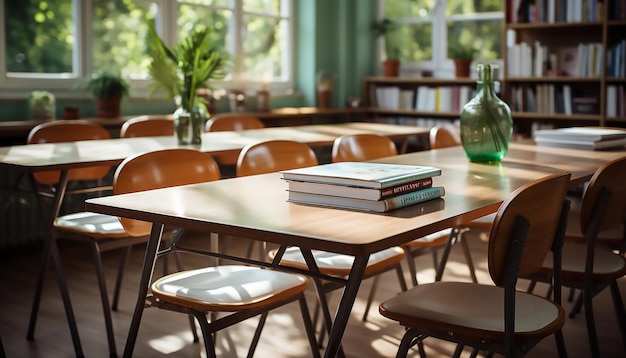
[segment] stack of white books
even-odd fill
[[[595,150],[622,148],[626,145],[626,130],[619,128],[595,127],[571,127],[567,128],[537,130],[534,134],[534,139],[537,144],[541,146],[561,147],[578,149]]]
[[[289,194],[287,199],[292,202],[366,211],[385,212],[430,200],[442,197],[445,193],[443,186],[433,186],[433,177],[441,175],[441,169],[433,167],[374,163],[366,162],[341,162],[285,171],[281,172],[283,179],[287,181]]]

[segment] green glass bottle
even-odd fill
[[[509,106],[497,96],[494,87],[493,66],[488,64],[478,64],[478,77],[476,94],[463,108],[460,119],[461,137],[463,147],[470,161],[475,162],[500,162],[506,154],[512,134],[512,119]]]

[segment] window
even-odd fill
[[[392,36],[396,36],[396,43],[401,43],[400,58],[403,68],[412,71],[428,70],[433,72],[438,76],[447,76],[452,74],[453,65],[447,54],[449,47],[470,46],[477,51],[476,59],[487,62],[496,63],[501,63],[501,52],[504,16],[504,2],[499,0],[474,1],[470,0],[413,0],[409,1],[389,0],[380,0],[379,17],[391,19],[398,27]]]
[[[100,68],[118,68],[132,81],[135,95],[148,93],[147,67],[150,59],[145,55],[144,39],[147,33],[147,21],[154,19],[159,32],[166,42],[173,44],[195,27],[210,26],[215,28],[215,40],[226,48],[233,58],[232,74],[219,87],[233,88],[245,82],[248,89],[268,83],[272,89],[290,89],[292,84],[292,0],[65,0],[0,0],[0,27],[10,28],[0,42],[0,53],[7,54],[0,59],[0,91],[6,92],[32,88],[70,90],[78,84],[81,78]],[[42,88],[43,77],[47,88]]]

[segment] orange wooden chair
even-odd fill
[[[489,272],[495,285],[442,281],[419,285],[382,303],[379,309],[382,315],[406,327],[406,332],[398,348],[397,357],[406,357],[410,347],[417,344],[421,355],[424,356],[423,340],[430,337],[458,343],[454,356],[459,357],[465,345],[473,347],[472,357],[480,350],[502,354],[507,357],[522,357],[546,336],[555,335],[559,356],[566,356],[564,341],[561,329],[565,323],[565,313],[561,305],[560,255],[566,223],[568,206],[565,197],[570,177],[570,173],[557,173],[525,185],[513,192],[500,207],[495,217],[490,233],[488,249]],[[515,290],[518,278],[538,271],[547,255],[554,258],[554,300]]]
[[[258,325],[248,355],[253,356],[268,311],[294,301],[299,301],[312,350],[313,356],[319,357],[311,321],[309,316],[304,294],[308,286],[308,281],[304,276],[255,267],[239,265],[224,265],[177,272],[163,277],[152,283],[152,295],[146,299],[150,306],[192,315],[196,318],[202,330],[207,358],[216,356],[213,338],[213,333],[249,318],[259,315],[263,316]],[[116,170],[114,182],[114,193],[119,194],[216,180],[220,179],[219,167],[210,155],[194,150],[181,148],[150,152],[126,159]],[[152,223],[121,217],[119,220],[127,232],[135,236],[149,234]],[[178,241],[185,233],[181,228],[169,249],[176,250]],[[218,319],[207,320],[207,313],[230,313]],[[222,289],[229,289],[242,295],[224,295]],[[160,256],[170,250],[164,250],[158,255]]]
[[[138,137],[161,136],[170,136],[174,135],[174,124],[172,116],[153,116],[143,115],[145,116],[134,117],[125,121],[120,130],[120,137],[123,138]]]
[[[205,128],[205,132],[232,131],[240,131],[254,129],[261,129],[266,127],[257,117],[247,115],[227,114],[215,115],[207,121]],[[227,166],[232,166],[236,165],[239,154],[227,154],[219,154],[214,156],[220,165]]]

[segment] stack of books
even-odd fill
[[[617,128],[591,127],[571,127],[567,128],[537,130],[534,134],[534,139],[538,146],[545,146],[571,148],[577,149],[596,150],[622,148],[626,145],[626,130]]]
[[[443,186],[433,186],[433,177],[441,175],[441,169],[433,167],[362,162],[341,162],[335,163],[284,171],[280,172],[288,184],[288,200],[292,202],[366,211],[385,212],[430,200],[442,197],[445,193]]]

